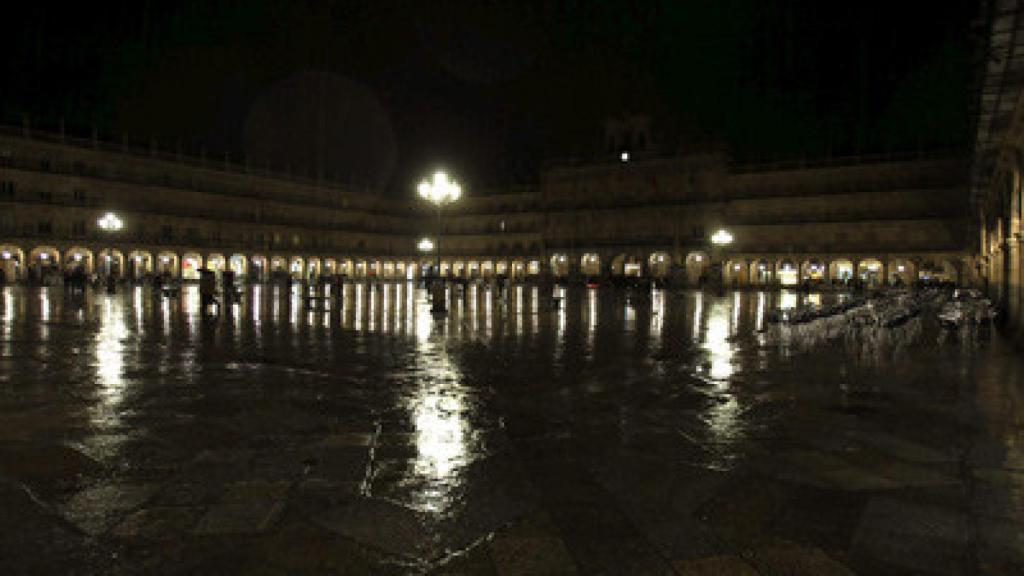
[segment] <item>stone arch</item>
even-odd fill
[[[775,267],[768,259],[758,259],[751,262],[749,266],[749,274],[750,284],[761,286],[772,284],[775,279]]]
[[[235,277],[239,279],[246,279],[249,273],[249,259],[246,258],[244,254],[236,253],[229,256],[227,269],[234,273]]]
[[[582,255],[580,263],[580,268],[583,275],[587,277],[596,277],[601,275],[601,259],[599,254],[591,252]]]
[[[723,273],[723,280],[727,286],[736,287],[749,284],[749,271],[744,260],[740,259],[730,259],[724,264]]]
[[[269,272],[271,277],[278,277],[282,278],[289,275],[289,269],[288,258],[278,255],[277,256],[271,256]]]
[[[708,255],[701,251],[695,251],[687,254],[684,261],[686,280],[689,285],[694,286],[700,284],[707,275],[710,263]]]
[[[525,261],[521,259],[515,259],[510,264],[509,276],[513,279],[523,279],[526,275],[527,266]]]
[[[339,273],[348,276],[352,276],[354,273],[354,265],[352,259],[344,258],[340,258],[338,262],[338,269]]]
[[[884,266],[880,260],[876,258],[866,258],[858,262],[857,277],[871,287],[879,286],[883,283],[885,274]]]
[[[541,264],[540,260],[536,259],[532,259],[527,262],[526,267],[526,276],[538,276],[541,272]]]
[[[783,286],[794,286],[799,284],[800,280],[799,268],[793,258],[782,258],[777,261],[775,273],[777,282]]]
[[[480,276],[480,265],[479,261],[472,260],[467,263],[466,276],[469,278],[476,278]]]
[[[125,259],[123,254],[120,250],[107,248],[100,251],[97,256],[97,273],[103,276],[113,276],[117,278],[123,277],[126,273]]]
[[[306,262],[306,266],[305,277],[310,280],[317,279],[321,275],[322,265],[321,260],[317,257],[309,257]]]
[[[563,253],[554,253],[550,259],[550,269],[552,276],[559,278],[568,276],[570,271],[568,254]]]
[[[179,276],[179,258],[176,253],[168,251],[165,251],[158,253],[155,265],[157,272],[162,275],[168,275],[175,278]]]
[[[292,256],[289,261],[288,266],[288,273],[292,279],[300,281],[304,279],[305,275],[305,260],[300,256]]]
[[[830,278],[835,281],[848,282],[854,278],[854,266],[851,260],[845,258],[833,259],[829,264],[828,273]]]
[[[217,253],[211,253],[206,258],[206,268],[212,271],[219,276],[227,267],[227,262],[223,254]]]
[[[820,283],[828,281],[828,267],[824,260],[816,258],[810,258],[803,261],[800,266],[800,278],[801,282]]]
[[[329,258],[324,258],[322,263],[323,267],[323,273],[326,275],[330,275],[332,276],[338,273],[338,268],[336,259],[328,257]]]
[[[495,265],[493,261],[489,260],[483,260],[480,264],[480,272],[482,277],[486,278],[490,278],[494,276],[495,272]]]
[[[911,259],[898,257],[890,260],[886,274],[886,280],[893,285],[904,285],[911,284],[917,277],[917,272],[915,264]]]
[[[140,281],[153,272],[154,267],[153,258],[149,251],[135,250],[128,253],[127,268],[128,277],[135,281]]]
[[[25,256],[24,251],[19,247],[15,245],[5,244],[0,244],[0,269],[3,273],[2,275],[5,282],[11,282],[23,279],[26,273]]]
[[[94,255],[92,251],[86,248],[79,246],[71,246],[65,253],[64,259],[65,265],[65,270],[82,270],[85,274],[89,275],[93,274],[95,268]]]
[[[668,252],[662,251],[657,251],[650,254],[648,261],[648,269],[652,277],[660,279],[667,278],[671,272],[672,260],[671,256]]]
[[[202,257],[199,253],[193,252],[185,252],[181,258],[181,278],[187,280],[198,280],[200,276],[199,270],[203,268],[204,262]]]

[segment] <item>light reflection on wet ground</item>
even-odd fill
[[[837,294],[665,291],[635,294],[612,290],[518,287],[503,298],[482,286],[449,295],[449,314],[435,319],[422,291],[408,284],[346,285],[342,295],[308,302],[295,290],[270,285],[250,287],[242,301],[212,318],[201,316],[195,286],[170,301],[140,287],[74,296],[56,288],[5,287],[0,296],[0,504],[6,504],[0,560],[18,571],[158,573],[324,573],[345,565],[353,573],[750,573],[903,573],[1011,573],[1023,567],[1024,459],[1019,445],[1021,362],[998,336],[975,330],[955,337],[939,330],[927,315],[896,329],[821,329],[814,325],[779,328],[765,321],[771,309],[833,303]]]

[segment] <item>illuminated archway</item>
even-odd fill
[[[494,264],[491,260],[481,261],[480,268],[481,275],[485,278],[491,278],[494,274]]]
[[[667,252],[659,251],[651,254],[648,259],[648,268],[652,277],[660,279],[667,278],[671,272],[672,262],[672,256]]]
[[[126,271],[124,255],[121,251],[114,249],[104,249],[99,252],[97,256],[97,272],[103,276],[112,276],[119,278],[123,277]]]
[[[79,270],[88,275],[93,273],[94,269],[94,256],[92,251],[86,248],[78,246],[74,246],[67,250],[64,257],[65,266],[65,270]]]
[[[724,264],[723,273],[723,279],[726,285],[734,287],[748,283],[748,270],[743,260],[729,260]]]
[[[531,260],[527,263],[526,272],[527,276],[535,276],[540,274],[541,270],[541,264],[540,260],[533,259],[535,260]]]
[[[476,278],[480,276],[480,263],[477,261],[469,261],[467,267],[467,277],[472,278]]]
[[[26,272],[25,257],[24,252],[20,247],[13,245],[0,245],[0,268],[3,272],[3,280],[12,282],[23,279]]]
[[[452,272],[452,263],[446,260],[442,260],[440,263],[440,268],[439,272],[441,277],[447,277],[451,276]]]
[[[465,262],[461,261],[455,261],[452,265],[452,273],[453,277],[460,278],[465,277]]]
[[[141,280],[153,272],[153,260],[152,256],[149,252],[136,250],[129,253],[127,262],[128,276],[133,280],[137,281]]]
[[[167,251],[158,253],[155,265],[158,274],[176,278],[179,274],[179,260],[177,254]]]
[[[354,265],[353,260],[345,258],[339,260],[339,264],[338,265],[340,273],[347,277],[350,277],[354,275]]]
[[[563,253],[556,253],[551,256],[550,263],[551,274],[557,278],[565,277],[569,275],[569,259],[567,255]]]
[[[580,266],[582,274],[587,277],[596,277],[601,275],[601,261],[600,256],[596,253],[586,253],[581,257]]]
[[[774,267],[772,263],[766,260],[762,259],[751,262],[750,267],[749,276],[751,284],[762,286],[771,284],[774,280]]]
[[[311,258],[307,259],[306,266],[306,277],[311,280],[317,279],[321,274],[321,263],[320,259],[316,257]]]
[[[828,268],[823,261],[816,259],[810,259],[804,261],[801,265],[801,271],[800,275],[801,281],[805,281],[813,283],[820,283],[828,280],[827,276]]]
[[[783,286],[794,286],[800,284],[800,276],[798,268],[792,259],[785,258],[779,260],[777,265],[776,276],[779,284]]]
[[[890,284],[901,286],[912,283],[917,277],[917,272],[915,264],[911,260],[904,258],[895,258],[889,262],[888,269],[886,272],[886,278]]]
[[[288,262],[286,258],[282,256],[272,256],[270,263],[270,273],[272,277],[279,278],[283,278],[289,275]]]
[[[526,265],[525,261],[521,260],[513,260],[510,266],[509,276],[513,279],[519,280],[525,277],[526,273]]]
[[[690,285],[697,285],[701,283],[702,278],[705,278],[710,264],[708,255],[703,252],[692,252],[687,255],[685,263],[687,282]]]
[[[325,258],[323,261],[323,273],[326,275],[330,275],[332,276],[338,273],[337,261],[333,258]]]
[[[197,280],[201,277],[199,270],[203,268],[203,259],[200,254],[193,252],[188,252],[182,255],[181,262],[181,277],[186,280]]]
[[[236,278],[243,279],[247,276],[248,270],[248,259],[242,254],[236,254],[231,255],[228,260],[226,269],[233,273]]]
[[[226,268],[226,259],[221,253],[209,254],[206,260],[206,268],[214,272],[219,276]]]
[[[832,261],[829,265],[829,278],[843,282],[847,282],[853,279],[854,275],[853,265],[852,261],[845,259],[838,259]]]
[[[869,258],[859,262],[857,273],[858,278],[871,287],[875,287],[881,285],[884,280],[884,271],[882,263],[877,259]]]
[[[288,272],[291,278],[294,280],[300,281],[304,279],[305,267],[305,262],[303,258],[299,256],[292,256],[288,265]]]
[[[269,276],[269,264],[267,259],[264,255],[259,254],[251,256],[250,261],[250,269],[246,270],[246,276],[248,280],[256,282],[263,282],[267,280]]]

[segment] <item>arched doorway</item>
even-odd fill
[[[323,261],[323,272],[325,275],[332,276],[338,273],[337,270],[337,263],[335,259],[331,258],[325,258]]]
[[[591,278],[601,276],[601,261],[600,256],[596,253],[586,253],[581,258],[580,267],[583,275]]]
[[[530,260],[527,264],[526,272],[527,276],[536,276],[540,274],[541,268],[541,264],[539,260],[533,259],[535,260]]]
[[[467,275],[468,278],[478,278],[480,275],[480,265],[478,261],[471,261],[468,263],[467,270],[468,270]]]
[[[98,259],[98,273],[102,276],[113,276],[120,279],[125,273],[125,264],[124,257],[121,251],[114,249],[104,249],[99,252]]]
[[[2,272],[2,276],[1,280],[5,282],[12,282],[22,280],[25,273],[25,258],[23,250],[16,246],[12,245],[0,245],[0,272]]]
[[[894,286],[905,286],[911,284],[917,277],[917,272],[914,264],[911,260],[904,258],[896,258],[890,261],[887,272],[887,279],[890,284]]]
[[[216,253],[208,255],[206,263],[206,268],[214,272],[219,277],[226,268],[226,258],[221,254]]]
[[[304,259],[299,256],[293,256],[290,260],[288,269],[290,277],[294,280],[301,281],[304,279],[305,265]]]
[[[663,279],[669,276],[671,269],[671,257],[667,252],[659,251],[651,254],[648,261],[648,266],[652,277],[659,279]]]
[[[128,276],[134,281],[140,281],[153,272],[153,259],[149,252],[135,250],[129,253],[127,262],[128,270]]]
[[[248,272],[247,265],[248,261],[244,255],[236,253],[230,256],[228,263],[228,268],[235,276],[238,280],[246,279]]]
[[[314,280],[318,279],[321,273],[321,263],[320,259],[316,257],[312,257],[307,260],[306,267],[306,278],[310,280]]]
[[[801,272],[800,276],[802,281],[808,282],[814,284],[819,284],[827,281],[827,267],[823,261],[816,259],[810,259],[804,261],[801,265]]]
[[[163,276],[169,276],[173,278],[177,278],[179,274],[178,257],[175,253],[166,251],[164,252],[160,252],[157,256],[156,267],[157,273]]]
[[[764,259],[755,261],[750,264],[750,283],[753,285],[763,286],[772,284],[774,280],[774,266],[768,261]]]
[[[859,279],[863,281],[868,287],[876,287],[882,285],[884,278],[884,272],[882,263],[877,259],[869,258],[859,262],[857,274]]]
[[[270,272],[271,278],[279,281],[289,276],[288,262],[286,258],[282,256],[272,256],[270,264]]]
[[[834,281],[838,281],[844,283],[851,281],[854,273],[852,260],[844,259],[838,259],[832,261],[829,265],[829,277]]]
[[[78,270],[87,275],[93,274],[94,268],[94,257],[92,251],[83,247],[76,246],[70,248],[66,251],[64,259],[65,265],[64,267],[66,271],[71,271]]]
[[[185,280],[198,280],[200,277],[200,271],[203,267],[203,259],[200,254],[193,252],[188,252],[182,255],[181,264],[181,277]]]
[[[748,283],[748,276],[746,266],[743,260],[733,259],[728,261],[724,264],[723,273],[723,280],[727,286],[736,287],[744,285]]]
[[[40,246],[33,249],[29,255],[29,272],[33,280],[45,283],[60,274],[60,265],[61,261],[59,252],[54,246]]]
[[[777,277],[778,283],[783,286],[794,286],[800,283],[799,272],[793,260],[789,259],[782,259],[778,261]]]
[[[686,255],[685,266],[685,272],[688,285],[695,286],[700,285],[706,279],[710,263],[707,253],[702,252],[692,252]]]
[[[557,278],[565,277],[569,275],[569,260],[567,255],[563,253],[557,253],[552,255],[550,262],[552,275]]]
[[[511,263],[511,267],[510,276],[513,279],[520,280],[525,277],[526,269],[526,263],[522,260],[516,260]]]

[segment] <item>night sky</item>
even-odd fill
[[[246,153],[254,164],[348,180],[396,194],[408,194],[421,174],[441,164],[457,174],[469,189],[496,189],[536,180],[538,168],[555,159],[593,157],[601,152],[605,118],[633,111],[653,116],[658,146],[667,155],[724,144],[738,160],[967,147],[972,75],[977,57],[970,23],[978,16],[976,2],[889,0],[885,2],[726,0],[651,2],[320,2],[296,0],[188,1],[133,0],[128,2],[20,2],[5,6],[0,104],[3,123],[18,126],[27,112],[34,126],[55,130],[63,117],[69,133],[88,135],[94,125],[105,140],[155,141],[161,149],[198,153],[201,146],[218,159],[226,150],[238,161]]]

